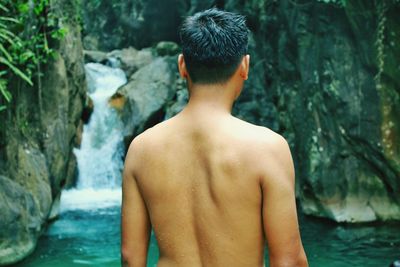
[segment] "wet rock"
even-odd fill
[[[27,192],[31,193],[37,205],[39,213],[36,215],[44,222],[47,217],[52,201],[50,182],[50,175],[47,166],[46,158],[37,147],[33,147],[26,143],[24,144],[19,143],[19,140],[15,139],[9,143],[10,147],[8,147],[8,157],[14,158],[13,162],[9,164],[9,174],[12,179],[23,187]]]
[[[107,53],[105,52],[93,50],[84,50],[84,57],[85,63],[93,62],[98,63],[106,63],[107,59]]]
[[[74,144],[74,138],[77,133],[77,125],[68,122],[75,120],[78,124],[80,117],[77,113],[75,118],[69,117],[69,94],[71,89],[68,79],[65,60],[60,57],[57,60],[49,64],[52,71],[45,79],[43,85],[43,93],[49,97],[43,104],[43,114],[41,118],[45,138],[41,140],[44,149],[44,153],[46,157],[51,179],[52,190],[55,196],[61,189],[61,182],[66,179],[65,175],[67,165],[70,158],[70,151]],[[76,107],[82,113],[82,103]]]
[[[39,236],[43,219],[40,215],[38,204],[27,190],[16,182],[4,176],[0,176],[0,206],[1,213],[0,228],[0,265],[12,264],[22,259],[33,251],[36,245],[37,236]]]
[[[99,38],[94,35],[88,34],[90,35],[85,35],[83,38],[84,48],[87,50],[95,51],[99,49]]]
[[[109,103],[112,107],[120,112],[122,112],[125,106],[126,102],[126,97],[118,92],[111,97]]]
[[[119,63],[118,67],[122,69],[125,73],[127,77],[129,77],[140,68],[144,67],[153,61],[154,57],[151,49],[149,48],[138,50],[132,47],[123,49],[111,51],[110,53],[107,53],[107,59],[116,59]]]
[[[50,184],[50,179],[44,155],[36,148],[12,142],[15,150],[9,154],[15,159],[9,172],[11,179],[0,175],[0,208],[1,212],[0,229],[0,265],[9,264],[19,261],[32,252],[46,222],[52,203],[52,198]]]
[[[72,165],[75,161],[72,149],[78,144],[76,139],[79,134],[80,129],[82,111],[87,102],[87,90],[84,66],[83,53],[83,48],[81,40],[81,27],[80,22],[76,20],[77,3],[76,1],[57,0],[53,2],[54,10],[57,11],[60,17],[64,16],[70,18],[64,22],[68,28],[68,33],[60,43],[59,51],[64,61],[66,71],[65,76],[61,76],[65,82],[65,87],[61,87],[61,82],[54,84],[50,83],[48,87],[53,88],[53,91],[47,92],[51,95],[59,99],[56,101],[50,97],[47,101],[52,103],[58,108],[50,109],[46,113],[59,114],[62,119],[59,123],[68,125],[61,130],[65,133],[65,137],[66,141],[60,140],[62,138],[55,136],[63,134],[53,130],[54,136],[49,135],[52,140],[59,140],[58,146],[63,147],[64,165],[59,175],[54,175],[50,170],[50,176],[53,177],[52,181],[53,197],[57,196],[63,185],[73,183],[76,177],[74,171],[69,172],[68,167],[76,169],[76,164]],[[47,159],[49,160],[50,153],[45,152]],[[49,78],[52,73],[52,69],[49,69]],[[61,155],[57,151],[56,155]],[[63,93],[58,91],[64,91]]]
[[[134,73],[127,84],[119,89],[117,93],[118,94],[126,99],[126,103],[123,108],[122,117],[125,127],[123,135],[133,137],[162,120],[164,117],[166,104],[171,100],[175,93],[175,88],[174,84],[176,67],[173,67],[168,59],[164,58],[158,58],[148,65],[140,69]]]
[[[188,91],[186,87],[186,81],[181,78],[178,73],[176,73],[176,77],[175,84],[170,86],[175,86],[176,93],[174,99],[167,105],[164,119],[168,119],[172,117],[178,113],[183,110],[183,109],[186,105],[189,99],[189,96]]]

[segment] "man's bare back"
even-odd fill
[[[123,266],[146,267],[150,230],[154,231],[160,251],[159,267],[231,267],[240,266],[259,267],[264,266],[264,247],[267,240],[270,267],[308,266],[300,237],[297,219],[294,186],[294,170],[289,148],[285,140],[279,135],[264,127],[256,126],[238,119],[231,115],[232,104],[238,96],[248,75],[249,63],[249,56],[244,56],[234,73],[222,83],[196,83],[190,78],[183,55],[179,55],[178,65],[181,76],[187,79],[190,96],[189,102],[183,111],[176,116],[149,129],[134,139],[129,148],[125,162],[123,185],[122,228],[122,258]],[[220,12],[211,10],[212,14]]]
[[[293,186],[290,174],[293,170],[290,162],[286,163],[290,156],[287,145],[283,138],[266,128],[255,126],[227,115],[221,116],[200,115],[183,113],[148,130],[134,141],[128,153],[127,164],[132,163],[137,186],[144,200],[160,250],[159,267],[176,266],[264,266],[264,225],[269,222],[262,217],[263,206],[271,208],[270,213],[275,209],[282,211],[275,214],[278,225],[283,231],[290,231],[291,225],[286,226],[295,214],[286,214],[286,210],[295,208]],[[287,190],[289,199],[277,199],[265,197],[266,185],[280,187],[282,191]],[[298,245],[295,225],[293,240]],[[294,244],[288,243],[284,249],[289,249]],[[280,234],[271,232],[271,237]]]

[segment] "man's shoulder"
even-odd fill
[[[126,156],[125,163],[126,167],[129,167],[136,171],[140,169],[143,164],[148,161],[148,159],[152,157],[156,151],[159,151],[159,147],[162,142],[160,142],[160,134],[158,126],[154,126],[134,137],[129,146]]]
[[[258,148],[262,149],[273,150],[281,148],[282,146],[287,147],[287,141],[283,136],[269,128],[268,127],[256,125],[239,119],[236,119],[238,126],[240,135],[249,137],[247,138],[253,142]]]
[[[260,137],[257,142],[254,160],[253,162],[264,175],[265,181],[270,181],[274,183],[282,183],[283,181],[288,182],[287,184],[291,185],[294,178],[294,167],[289,145],[286,139],[281,135],[265,127],[259,127],[258,129]]]
[[[286,169],[291,168],[292,160],[289,145],[285,138],[281,135],[267,127],[259,126],[242,121],[240,123],[244,130],[240,133],[243,137],[242,140],[244,140],[241,150],[246,157],[247,158],[251,159],[251,162],[255,169],[263,170],[267,168],[269,172],[275,169]]]

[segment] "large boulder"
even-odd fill
[[[38,149],[25,144],[24,145],[15,143],[13,156],[15,160],[12,165],[10,174],[13,180],[0,175],[0,208],[1,212],[0,229],[0,265],[9,264],[19,261],[32,252],[46,222],[52,206],[52,198],[50,184],[50,179],[44,155]]]
[[[119,108],[122,110],[122,119],[125,125],[124,134],[130,139],[141,132],[159,122],[164,118],[166,105],[172,99],[175,94],[175,90],[176,69],[169,58],[157,58],[151,63],[135,72],[130,78],[128,83],[119,89],[111,101],[112,106],[116,103],[121,102],[124,104]]]
[[[187,89],[186,86],[186,81],[183,80],[177,73],[176,76],[177,78],[175,82],[176,93],[173,100],[169,103],[168,104],[165,111],[165,115],[164,120],[168,119],[172,117],[181,111],[182,111],[188,102],[189,98],[189,94]]]
[[[0,229],[0,265],[11,264],[23,259],[26,255],[32,252],[35,247],[37,236],[39,235],[43,218],[41,218],[38,206],[31,194],[19,184],[4,176],[0,176],[0,188],[4,189],[0,191],[0,208],[1,212]]]
[[[8,149],[8,157],[12,157],[14,160],[9,163],[9,174],[13,181],[17,183],[33,196],[38,208],[39,214],[36,215],[45,221],[50,210],[52,202],[52,196],[50,184],[50,176],[46,159],[42,152],[38,148],[27,143],[21,143],[16,137],[14,140],[10,141]]]
[[[92,62],[99,63],[115,67],[121,68],[125,73],[127,77],[129,77],[140,68],[150,63],[154,60],[154,56],[151,48],[149,48],[138,50],[132,47],[127,48],[114,50],[110,52],[105,52],[93,50],[84,50],[85,60],[86,63]]]
[[[56,60],[49,64],[52,71],[48,75],[44,81],[42,92],[47,96],[43,104],[43,109],[41,119],[44,132],[44,138],[40,141],[43,143],[44,153],[46,157],[49,170],[51,177],[50,181],[52,186],[53,196],[56,196],[67,181],[73,179],[73,177],[68,177],[66,173],[68,161],[74,157],[71,153],[71,149],[74,145],[74,139],[78,130],[74,123],[68,123],[72,120],[76,120],[76,118],[71,118],[69,112],[70,108],[67,100],[70,99],[70,88],[68,84],[68,79],[65,61],[61,56]],[[76,108],[81,111],[82,107],[80,102]]]
[[[135,72],[139,69],[147,65],[153,61],[154,57],[151,48],[149,48],[138,50],[132,47],[127,48],[118,50],[114,50],[109,53],[107,53],[107,57],[109,61],[117,60],[117,67],[120,67],[125,73],[128,78]]]

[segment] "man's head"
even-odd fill
[[[199,84],[203,84],[224,83],[230,79],[237,69],[243,58],[247,54],[248,40],[248,30],[244,17],[240,15],[215,9],[209,9],[189,17],[185,20],[181,28],[180,33],[183,55],[186,68],[192,82]]]

